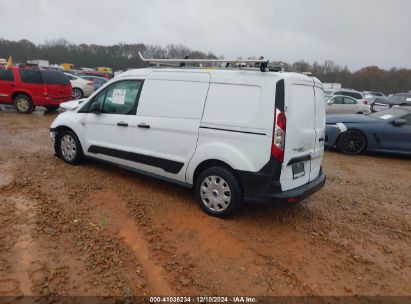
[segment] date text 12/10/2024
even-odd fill
[[[154,296],[149,298],[149,303],[208,303],[256,303],[257,301],[256,297],[238,296],[233,296],[229,297],[223,296],[197,296],[193,297],[187,296],[165,296],[159,297],[161,296]]]

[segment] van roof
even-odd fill
[[[241,77],[250,77],[258,79],[267,78],[273,78],[277,80],[279,79],[292,78],[298,80],[303,80],[312,79],[311,77],[300,73],[290,72],[273,72],[269,71],[265,72],[262,72],[258,70],[242,69],[228,69],[206,68],[142,68],[140,69],[131,69],[118,75],[114,78],[123,77],[145,77],[153,72],[188,73],[186,72],[195,73],[206,73],[210,74],[212,80],[216,81],[221,78],[232,77],[238,76]],[[321,83],[318,79],[314,77],[316,83]]]

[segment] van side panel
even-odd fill
[[[181,168],[178,172],[168,172],[157,166],[152,166],[136,163],[135,168],[155,174],[185,182],[185,172],[189,161],[195,151],[200,123],[206,97],[208,92],[209,82],[153,79],[146,79],[141,93],[132,134],[133,148],[133,152],[157,158],[163,162],[176,162],[183,164]],[[173,74],[167,73],[167,77],[172,78]],[[146,128],[140,126],[141,125],[150,126]],[[207,73],[205,77],[209,77]]]
[[[204,161],[212,159],[218,160],[225,163],[235,170],[251,172],[257,172],[270,160],[271,135],[260,135],[212,129],[200,127],[199,133],[199,137],[196,151],[187,169],[187,183],[193,183],[193,177],[195,169]]]
[[[181,81],[159,80],[150,80],[145,81],[144,87],[142,91],[137,111],[137,115],[141,116],[150,117],[183,118],[200,120],[203,112],[205,97],[206,96],[209,84],[208,82],[193,82]]]
[[[271,154],[272,131],[274,116],[275,85],[276,79],[272,77],[262,78],[243,75],[242,83],[235,83],[235,79],[219,79],[216,83],[211,82],[199,131],[199,136],[196,151],[187,169],[187,182],[192,184],[194,171],[201,162],[211,159],[219,160],[226,163],[235,170],[251,172],[258,172],[269,162]]]
[[[261,92],[261,88],[258,86],[243,85],[211,83],[206,105],[204,110],[203,121],[205,123],[236,126],[246,126],[254,122],[258,117],[262,101]]]

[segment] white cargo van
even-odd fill
[[[221,69],[147,68],[126,71],[112,80],[86,99],[69,102],[61,105],[68,110],[58,116],[50,127],[51,137],[55,139],[55,153],[69,164],[76,164],[85,157],[106,161],[137,172],[193,188],[199,204],[204,211],[214,216],[225,217],[237,211],[243,201],[267,201],[296,203],[321,188],[326,180],[321,170],[324,148],[325,113],[323,87],[318,79],[297,73]]]

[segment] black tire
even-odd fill
[[[84,156],[80,141],[79,141],[77,136],[70,130],[64,129],[59,131],[56,138],[56,151],[59,157],[68,163],[73,165],[78,164],[84,159]],[[65,148],[62,146],[65,145]]]
[[[14,105],[18,113],[29,114],[33,112],[35,108],[30,97],[28,95],[24,94],[19,94],[14,97]]]
[[[72,89],[72,97],[76,99],[79,99],[83,97],[84,95],[83,91],[79,88],[75,88],[77,87],[73,88]]]
[[[216,217],[223,218],[234,215],[241,207],[243,200],[243,196],[241,187],[235,175],[229,170],[223,167],[211,167],[200,173],[195,182],[195,192],[196,198],[201,208],[208,214]],[[208,185],[208,193],[204,192],[202,186]],[[213,183],[216,185],[211,185]]]
[[[365,151],[365,150],[367,146],[367,141],[366,137],[361,131],[357,130],[347,130],[347,131],[343,133],[338,137],[336,147],[343,153],[347,155],[357,155]]]

